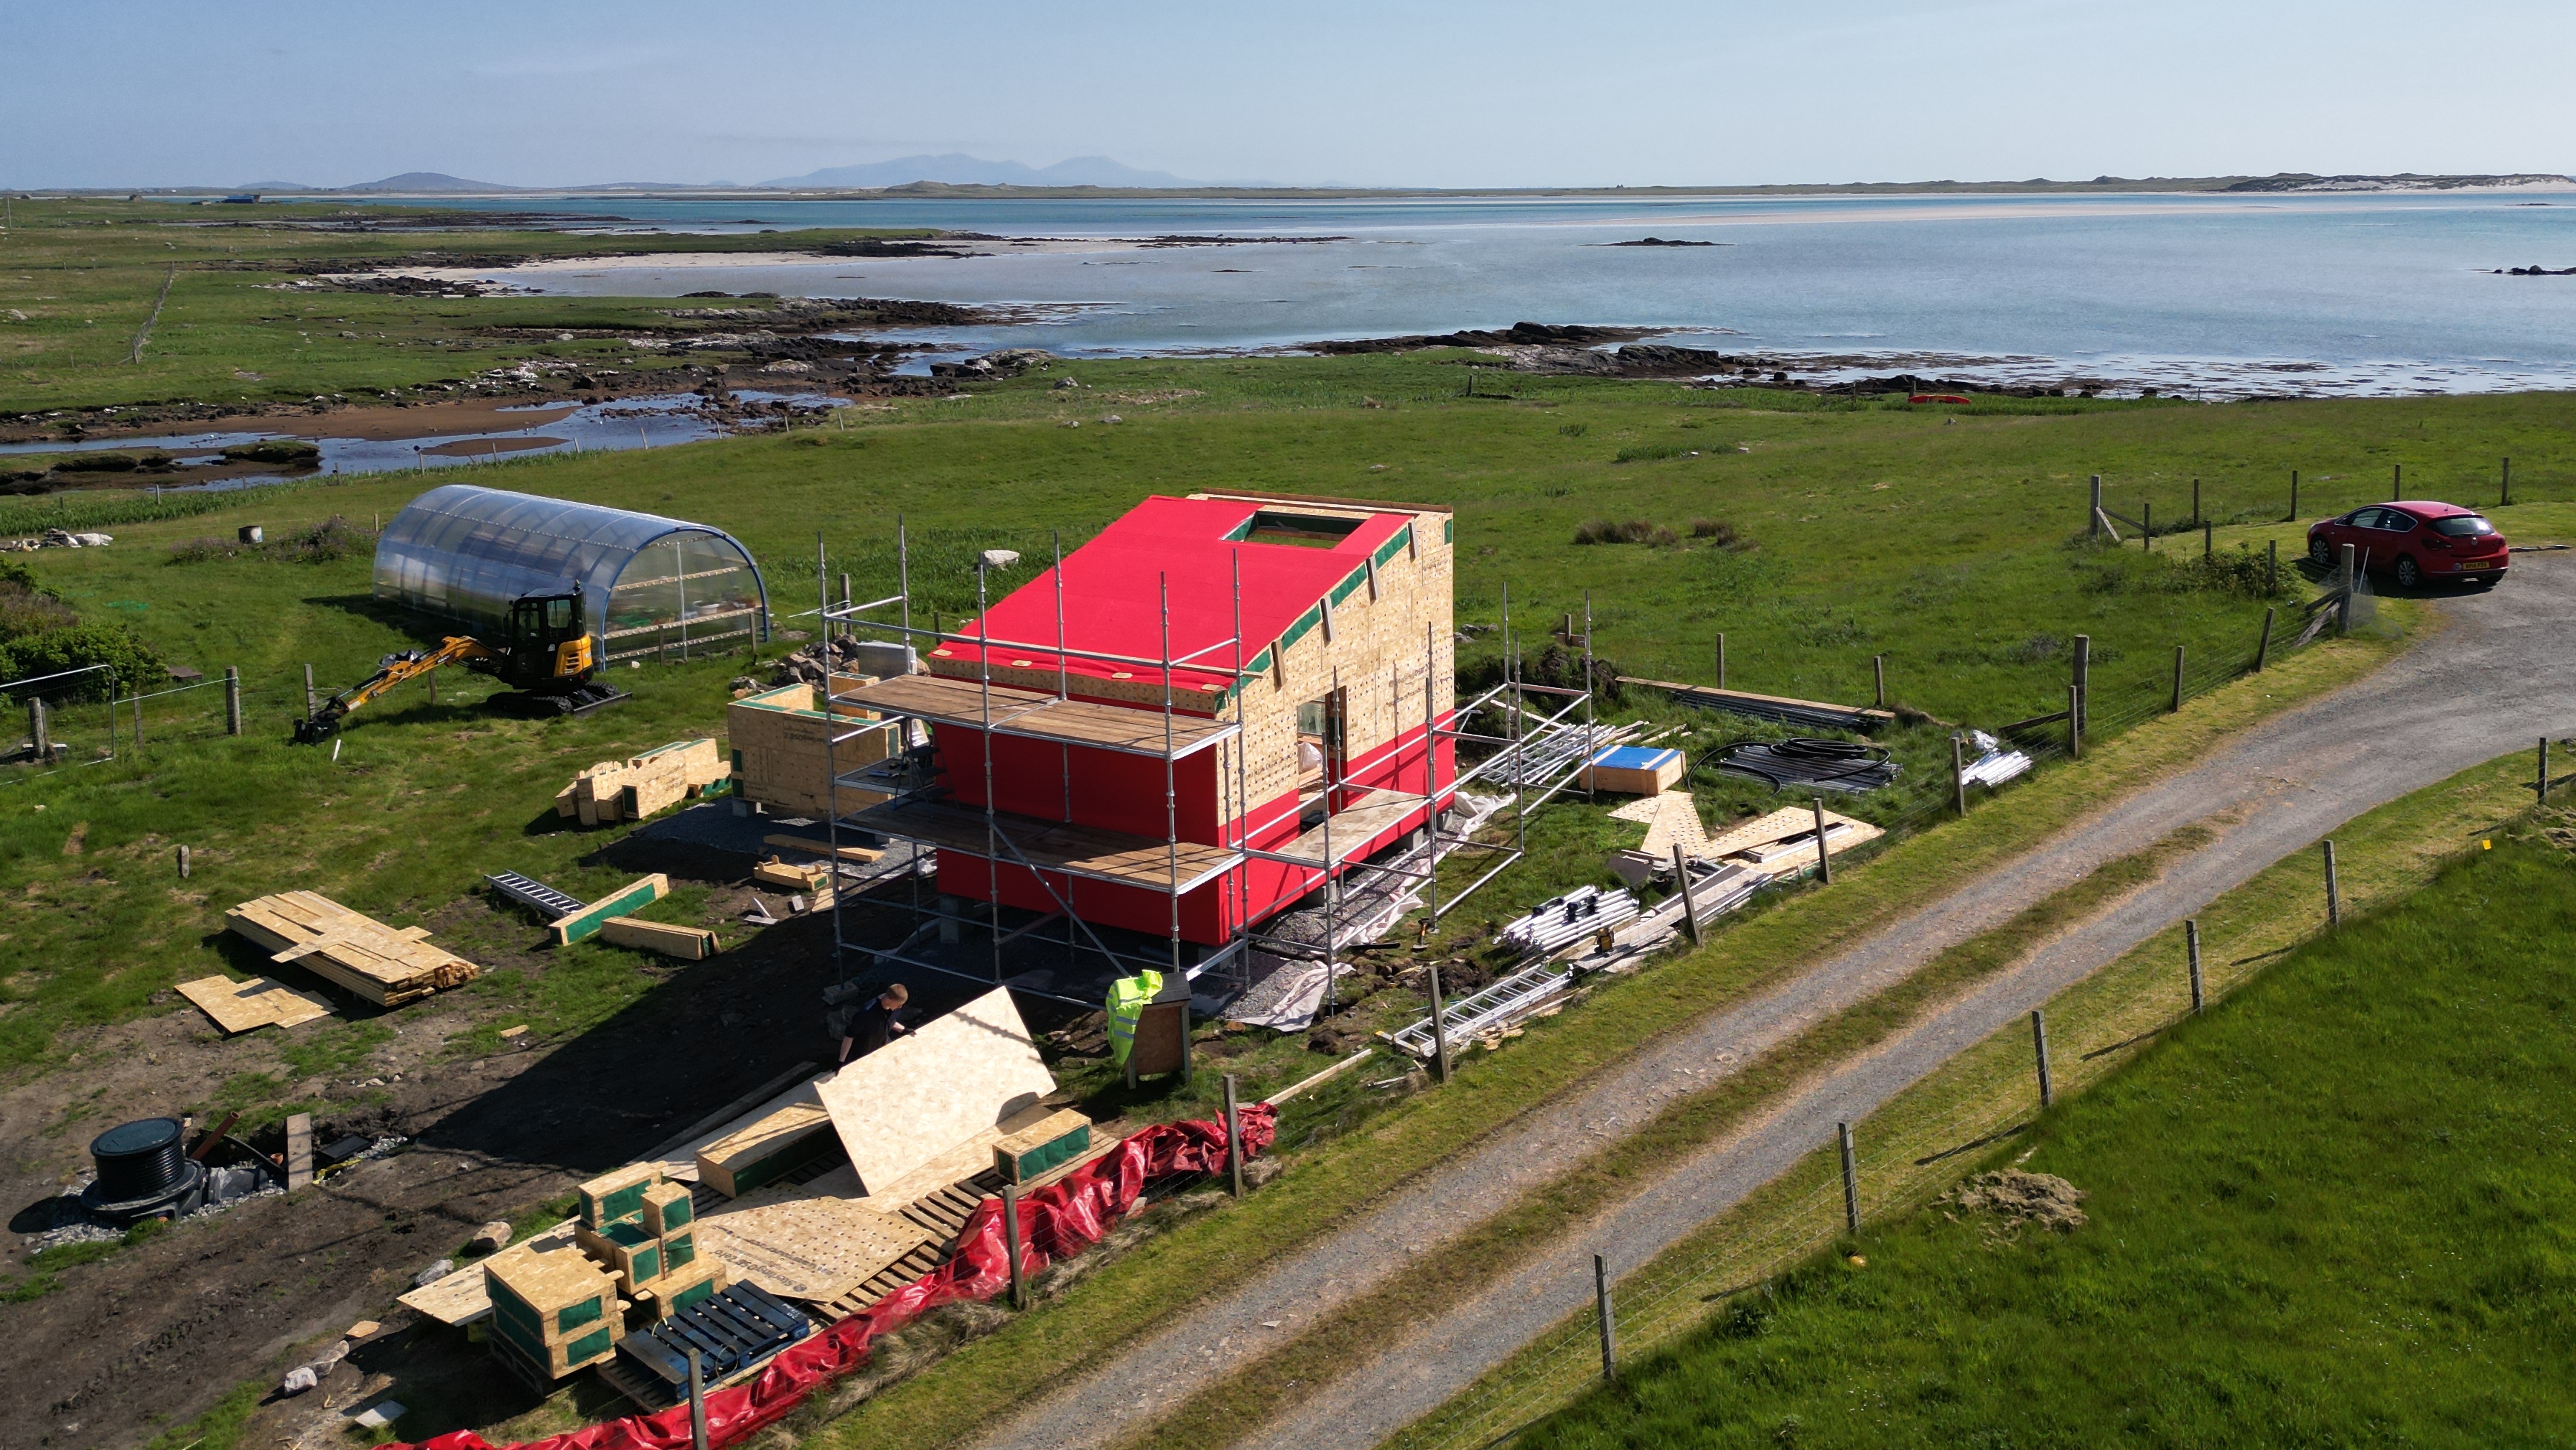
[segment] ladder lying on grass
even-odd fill
[[[1504,977],[1470,996],[1446,1004],[1441,1017],[1442,1030],[1453,1052],[1463,1045],[1525,1017],[1572,985],[1575,973],[1558,963],[1543,961]],[[1431,1019],[1427,1014],[1421,1021],[1381,1036],[1397,1048],[1426,1061],[1437,1054]]]

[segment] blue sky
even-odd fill
[[[2576,4],[2179,1],[2145,4],[1964,0],[1833,5],[1704,3],[1228,4],[1015,3],[569,3],[72,3],[0,0],[0,186],[351,183],[417,168],[524,186],[609,181],[755,181],[835,165],[951,150],[1039,165],[1092,153],[1196,179],[1434,186],[1632,185],[2214,173],[2576,170],[2576,93],[2562,73],[2576,35]]]

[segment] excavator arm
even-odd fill
[[[498,657],[495,651],[472,637],[450,636],[434,649],[403,652],[383,657],[375,674],[360,684],[333,697],[314,714],[296,725],[295,738],[298,743],[315,744],[337,732],[344,717],[376,696],[446,665],[488,662]]]

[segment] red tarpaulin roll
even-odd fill
[[[925,1311],[953,1301],[991,1299],[1009,1287],[1009,1266],[998,1199],[988,1199],[967,1219],[949,1261],[865,1310],[785,1349],[751,1381],[706,1395],[710,1446],[725,1446],[784,1416],[814,1390],[867,1363],[875,1337],[898,1330]],[[1135,1206],[1149,1182],[1177,1174],[1218,1171],[1225,1166],[1225,1131],[1222,1122],[1188,1121],[1147,1127],[1065,1178],[1021,1199],[1022,1269],[1031,1274],[1099,1243],[1115,1220]],[[684,1450],[692,1441],[686,1401],[664,1411],[620,1419],[512,1447],[507,1450]],[[1246,1159],[1265,1151],[1275,1136],[1275,1113],[1268,1103],[1239,1109]],[[462,1429],[394,1450],[496,1450],[479,1435]]]

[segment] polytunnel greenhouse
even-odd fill
[[[375,597],[458,622],[477,632],[498,632],[517,598],[580,590],[595,650],[602,660],[687,657],[694,652],[735,650],[767,639],[765,583],[746,547],[720,529],[660,516],[458,483],[431,490],[404,507],[382,531],[374,558]]]

